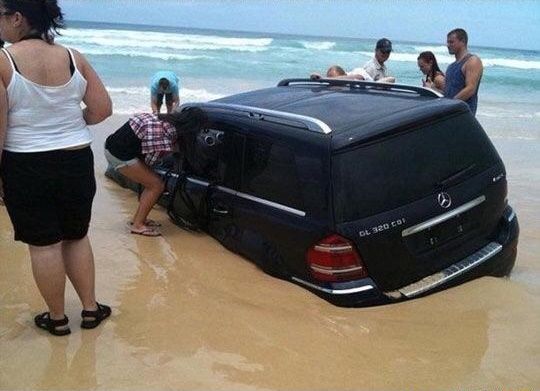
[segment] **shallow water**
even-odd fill
[[[509,200],[516,208],[522,228],[517,264],[510,279],[484,278],[418,300],[380,307],[351,309],[335,307],[296,285],[270,277],[243,258],[231,253],[210,237],[183,231],[169,222],[162,208],[155,208],[151,217],[163,223],[163,238],[149,238],[128,234],[125,225],[136,205],[136,195],[105,178],[101,147],[103,136],[123,122],[117,117],[96,128],[97,140],[94,145],[99,183],[91,234],[96,259],[98,299],[113,306],[113,317],[95,330],[80,330],[79,304],[73,289],[68,286],[66,311],[71,320],[72,335],[65,337],[52,337],[33,326],[32,317],[44,306],[32,279],[26,247],[12,241],[12,231],[4,208],[0,209],[0,389],[138,389],[151,390],[174,389],[368,389],[372,390],[483,389],[530,390],[540,388],[540,267],[538,261],[540,246],[540,177],[539,145],[521,140],[496,140],[496,145],[507,165],[510,188]]]

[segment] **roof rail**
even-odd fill
[[[377,82],[359,80],[339,79],[323,79],[294,78],[292,79],[286,79],[282,80],[278,83],[278,87],[294,85],[309,85],[332,86],[339,86],[348,87],[351,89],[371,89],[396,92],[414,93],[426,97],[439,98],[443,96],[437,92],[427,88],[400,84]]]
[[[309,130],[318,133],[328,134],[333,131],[326,123],[316,118],[287,112],[271,110],[248,106],[233,104],[214,102],[192,102],[183,104],[180,108],[180,111],[188,107],[199,107],[203,109],[213,109],[227,111],[231,111],[238,114],[245,115],[250,118],[255,120],[272,122]]]

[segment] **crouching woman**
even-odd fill
[[[147,218],[150,211],[156,203],[163,192],[165,185],[163,181],[151,168],[163,155],[172,152],[178,139],[186,132],[196,132],[206,125],[207,116],[200,108],[192,107],[179,112],[168,114],[152,114],[146,113],[135,115],[114,133],[107,137],[105,144],[105,156],[110,166],[132,181],[141,184],[144,188],[140,196],[138,207],[129,226],[131,233],[147,236],[159,236],[158,224]]]

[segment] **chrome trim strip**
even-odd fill
[[[319,267],[314,265],[310,265],[310,268],[315,271],[321,273],[331,275],[343,273],[347,273],[354,272],[360,270],[364,269],[363,268],[362,266],[357,266],[344,269],[339,269],[327,268]]]
[[[388,292],[384,292],[384,294],[395,299],[400,294],[408,298],[411,298],[430,290],[456,277],[477,266],[491,258],[502,250],[503,246],[496,242],[490,242],[490,243],[478,251],[472,254],[460,261],[448,267],[443,270],[404,287],[400,288],[395,291]]]
[[[187,177],[187,179],[188,181],[193,183],[196,184],[203,186],[209,186],[209,182],[204,181],[196,179],[189,177]]]
[[[437,225],[471,209],[482,203],[486,200],[486,197],[483,195],[455,209],[441,215],[435,217],[423,222],[408,228],[402,231],[402,237],[412,235]]]
[[[233,195],[252,201],[284,211],[302,217],[306,217],[306,212],[289,207],[278,203],[267,200],[247,194],[240,192],[238,192],[232,189],[220,186],[217,186],[218,189],[227,193]]]
[[[303,280],[296,277],[290,277],[295,281],[309,287],[329,294],[340,295],[358,293],[374,289],[373,285],[366,285],[359,287],[344,289],[337,289],[339,290],[334,289],[324,288],[319,286]]]
[[[225,187],[221,186],[217,186],[216,188],[226,193],[246,199],[268,206],[290,213],[303,217],[306,217],[306,212],[299,210],[277,203],[236,191],[232,189]],[[207,182],[189,177],[187,177],[187,181],[203,186],[209,186],[209,182]],[[165,172],[161,170],[157,170],[158,173],[164,174]],[[179,177],[179,174],[171,174],[170,176]]]
[[[244,112],[251,118],[263,120],[265,115],[298,122],[311,131],[319,133],[328,134],[332,132],[332,129],[324,122],[316,118],[307,116],[280,111],[259,108],[255,107],[240,105],[215,102],[202,102],[198,103],[187,103],[181,106],[180,111],[185,107],[192,107],[194,106],[236,111],[240,112]]]

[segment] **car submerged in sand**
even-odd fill
[[[507,276],[515,263],[519,230],[516,214],[507,201],[507,184],[504,164],[483,129],[463,102],[442,98],[433,91],[413,86],[330,79],[287,79],[275,87],[235,95],[204,103],[187,103],[182,108],[196,106],[205,110],[209,118],[208,127],[182,140],[183,152],[170,163],[155,169],[167,181],[167,191],[161,200],[176,223],[185,228],[204,230],[232,251],[244,255],[272,275],[294,282],[339,306],[362,306],[390,303],[422,296],[483,276]]]

